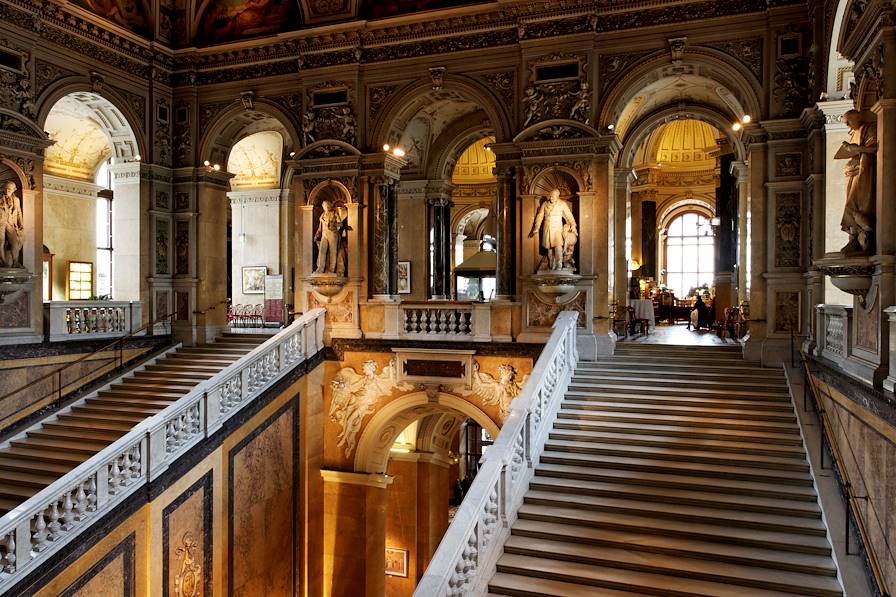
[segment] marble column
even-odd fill
[[[808,246],[809,263],[804,277],[806,286],[806,303],[803,307],[803,317],[807,324],[807,336],[803,343],[803,350],[808,354],[813,353],[817,345],[817,325],[816,306],[824,302],[824,293],[825,275],[812,265],[815,261],[824,257],[825,249],[824,241],[825,233],[825,169],[826,137],[824,130],[824,116],[819,110],[807,110],[803,116],[803,122],[810,130],[808,138],[808,174],[806,181],[808,216],[808,229],[809,233]]]
[[[651,278],[658,281],[657,254],[657,212],[655,200],[641,200],[641,207],[642,218],[640,224],[641,229],[642,249],[641,273],[642,277]]]
[[[397,251],[397,243],[393,239],[393,234],[397,234],[395,217],[395,202],[394,185],[387,179],[376,180],[373,196],[372,219],[372,241],[370,265],[371,273],[371,293],[375,299],[390,300],[397,291],[397,256],[393,250]]]
[[[614,194],[612,216],[611,220],[613,224],[612,233],[612,242],[613,252],[611,276],[613,301],[620,305],[626,305],[628,290],[628,265],[626,255],[626,225],[627,209],[632,182],[634,178],[633,170],[619,170],[614,173]]]
[[[450,299],[450,291],[451,287],[450,278],[451,273],[450,262],[451,249],[450,218],[450,210],[451,204],[450,200],[444,197],[428,198],[433,245],[433,286],[431,290],[431,298],[439,300],[445,300]]]
[[[747,164],[742,161],[733,161],[730,166],[730,173],[736,178],[738,209],[737,229],[738,227],[736,260],[737,268],[737,300],[739,305],[743,304],[749,300],[748,296],[750,285],[750,277],[749,228],[749,193]]]
[[[764,343],[767,336],[767,297],[766,278],[768,250],[768,211],[766,186],[768,167],[768,157],[767,136],[759,125],[747,127],[744,135],[748,150],[748,170],[747,174],[748,194],[748,209],[747,216],[749,224],[747,233],[750,240],[748,248],[750,268],[749,275],[749,293],[748,297],[750,314],[749,334],[744,345],[744,359],[751,362],[762,362]]]
[[[715,311],[716,319],[721,321],[725,316],[725,309],[736,304],[735,287],[736,283],[735,272],[737,245],[737,223],[738,207],[736,203],[738,198],[736,178],[731,174],[732,154],[727,154],[720,157],[720,179],[716,194],[716,215],[720,224],[714,229],[716,254],[715,259],[715,277],[714,284],[716,291]]]
[[[497,229],[497,260],[496,283],[496,299],[514,301],[516,291],[515,252],[516,248],[515,237],[515,219],[516,189],[513,166],[498,171],[497,179],[496,215]]]

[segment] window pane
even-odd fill
[[[97,249],[97,286],[96,295],[106,295],[111,296],[112,292],[111,282],[112,266],[112,251],[105,249]]]
[[[672,289],[676,296],[684,297],[694,288],[704,285],[711,286],[714,278],[714,239],[711,232],[708,219],[696,213],[684,213],[669,224],[669,234],[666,240],[666,285]]]

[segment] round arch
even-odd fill
[[[645,116],[631,127],[625,136],[622,149],[617,156],[617,168],[630,169],[634,167],[635,154],[642,143],[655,128],[677,119],[684,118],[689,118],[703,121],[711,125],[727,136],[740,160],[745,159],[746,150],[740,138],[731,131],[730,119],[714,108],[699,104],[688,103],[663,107]]]
[[[667,229],[670,223],[678,217],[686,213],[697,213],[709,219],[715,217],[715,211],[709,203],[696,197],[691,197],[678,200],[665,208],[657,219],[657,226],[659,230]]]
[[[849,0],[839,0],[834,16],[832,27],[829,33],[825,73],[825,90],[829,99],[837,99],[845,96],[848,92],[848,87],[845,77],[846,70],[852,71],[853,65],[852,61],[842,57],[839,51],[840,42],[844,27],[844,20]]]
[[[487,116],[498,142],[508,141],[511,137],[513,128],[510,116],[500,99],[486,86],[468,77],[445,74],[440,93],[455,93],[465,100],[478,104]],[[369,141],[374,148],[389,142],[388,136],[394,124],[407,115],[402,129],[419,110],[415,103],[423,97],[434,93],[432,80],[420,78],[392,95],[374,126]]]
[[[106,85],[97,90],[86,78],[80,77],[76,80],[68,79],[56,83],[47,88],[37,100],[38,109],[36,121],[43,131],[46,127],[46,122],[50,114],[61,100],[71,97],[84,104],[96,114],[98,122],[103,123],[104,127],[110,135],[110,143],[117,158],[128,159],[139,157],[144,160],[149,160],[144,131],[144,124],[122,97]],[[111,122],[116,119],[124,123],[126,131],[112,127]],[[127,143],[133,143],[134,149],[127,149]],[[121,137],[117,142],[114,137]]]
[[[746,114],[758,117],[763,113],[758,82],[752,81],[753,75],[748,72],[745,67],[722,53],[704,48],[688,48],[685,59],[674,66],[668,53],[657,53],[646,57],[633,65],[630,71],[609,89],[598,119],[601,127],[615,124],[629,102],[644,88],[664,78],[686,74],[698,76],[732,93]],[[739,118],[743,114],[732,114],[726,118],[726,123]]]
[[[468,400],[451,394],[439,392],[433,401],[425,392],[415,392],[403,396],[391,402],[375,414],[365,427],[358,442],[354,462],[354,472],[363,472],[384,473],[387,468],[391,447],[398,436],[410,423],[428,415],[450,413],[474,420],[493,437],[497,437],[500,428],[485,412]]]
[[[271,130],[279,132],[283,138],[283,150],[286,155],[297,148],[298,132],[290,116],[274,103],[263,98],[255,98],[252,110],[247,110],[239,102],[235,102],[216,116],[209,125],[205,133],[199,140],[197,158],[199,164],[207,160],[214,163],[226,164],[232,147],[241,139],[253,133]],[[287,180],[283,177],[288,168],[284,168],[280,179]]]
[[[492,136],[492,130],[481,122],[470,124],[469,119],[475,117],[475,114],[465,119],[456,126],[449,127],[434,143],[435,153],[430,156],[427,178],[431,180],[442,180],[451,181],[453,176],[455,166],[460,157],[467,148],[480,139]],[[443,139],[448,139],[447,143]]]

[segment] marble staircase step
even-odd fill
[[[600,411],[595,412],[572,408],[567,408],[564,403],[558,413],[558,418],[566,420],[570,419],[585,421],[600,421],[618,423],[634,423],[683,425],[694,427],[704,427],[714,429],[724,429],[786,433],[798,433],[798,428],[795,423],[786,423],[769,421],[753,422],[729,418],[713,417],[702,417],[674,414],[655,414],[623,413]]]
[[[792,410],[781,412],[773,412],[751,409],[747,407],[734,408],[723,404],[718,405],[706,404],[698,406],[685,406],[636,402],[630,402],[626,403],[617,401],[612,402],[600,400],[600,395],[589,396],[590,399],[579,399],[574,395],[563,400],[563,408],[587,411],[599,411],[611,413],[627,413],[667,415],[674,414],[680,414],[692,417],[704,417],[734,419],[745,419],[753,422],[762,421],[775,421],[789,423],[796,423],[796,417]]]
[[[762,430],[749,430],[737,428],[718,429],[680,425],[673,422],[657,423],[642,421],[624,421],[614,420],[606,421],[576,419],[573,412],[567,418],[560,417],[555,423],[554,430],[565,430],[595,431],[607,433],[620,433],[653,436],[706,439],[729,439],[751,444],[803,446],[801,437],[790,430],[770,432]]]

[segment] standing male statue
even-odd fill
[[[23,216],[18,197],[16,196],[17,186],[14,180],[7,180],[3,186],[4,195],[0,203],[0,267],[9,268],[22,268],[21,252],[23,243],[24,229]]]
[[[542,202],[537,211],[529,237],[534,237],[536,231],[540,230],[540,236],[541,246],[547,251],[550,271],[558,271],[563,269],[567,262],[565,258],[568,254],[571,262],[572,251],[577,240],[577,227],[575,219],[566,202],[560,199],[560,193],[559,189],[552,190],[548,199]]]
[[[851,130],[850,141],[843,143],[835,158],[848,160],[844,168],[847,179],[845,208],[841,222],[841,229],[849,234],[849,243],[840,250],[843,255],[868,254],[872,249],[872,238],[874,222],[876,177],[875,172],[875,155],[877,148],[876,123],[857,110],[848,110],[842,118]]]
[[[338,211],[334,210],[330,201],[322,201],[323,212],[319,220],[319,226],[315,235],[315,240],[318,244],[318,261],[315,273],[336,273],[340,246],[340,238],[342,234],[344,219]]]

